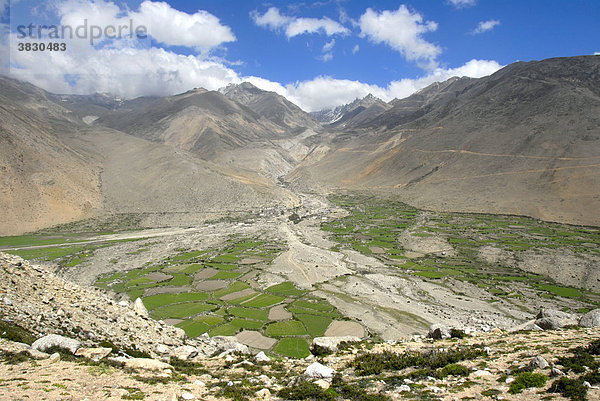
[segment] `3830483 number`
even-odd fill
[[[43,42],[19,42],[18,45],[18,51],[66,51],[66,43],[50,42],[47,43]]]

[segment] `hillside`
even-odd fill
[[[217,137],[213,150],[209,148],[211,141],[203,142],[202,152],[189,152],[98,125],[89,126],[81,120],[98,97],[92,97],[88,106],[83,98],[77,114],[63,107],[78,98],[63,102],[62,97],[52,95],[31,85],[3,78],[0,82],[0,129],[1,137],[0,160],[2,180],[0,203],[3,223],[0,227],[0,235],[18,234],[54,225],[93,217],[127,213],[144,214],[144,225],[158,226],[205,221],[232,214],[237,215],[265,207],[280,205],[292,206],[297,203],[297,198],[286,190],[279,188],[253,171],[213,164],[199,158],[198,153],[211,154],[224,144]],[[207,96],[217,96],[223,103],[202,99],[216,113],[222,113],[218,124],[235,124],[237,133],[241,130],[235,121],[237,117],[226,118],[229,111],[242,110],[245,114],[251,113],[217,93],[206,92]],[[138,99],[122,105],[139,111],[150,99]],[[233,146],[244,143],[245,137],[241,135],[236,138],[228,136],[224,139]],[[262,139],[262,124],[253,119],[249,124],[257,124],[261,128],[247,134]],[[177,129],[172,140],[178,143],[188,132]],[[164,101],[161,118],[170,114]],[[144,112],[152,114],[157,109],[144,107]],[[225,112],[221,106],[231,107]]]
[[[100,161],[89,152],[69,146],[64,142],[64,136],[74,131],[76,126],[70,118],[69,112],[48,100],[44,92],[30,85],[22,85],[4,78],[0,78],[0,190],[0,235],[4,235],[35,230],[62,222],[83,219],[91,216],[101,208],[102,199],[99,179]]]
[[[298,129],[317,129],[319,125],[310,115],[288,100],[284,97],[272,92],[262,90],[247,82],[237,85],[233,84],[221,89],[220,92],[230,99],[246,106],[259,115],[264,117],[281,127],[291,130]]]
[[[2,300],[4,306],[0,314],[0,373],[3,379],[0,394],[2,398],[58,398],[119,400],[126,399],[170,400],[281,399],[334,399],[387,401],[408,398],[447,400],[470,398],[519,400],[548,399],[593,400],[599,397],[600,334],[597,309],[578,320],[582,326],[561,327],[572,318],[560,311],[542,310],[535,321],[508,331],[494,329],[487,333],[459,328],[450,329],[440,325],[432,327],[428,336],[422,335],[386,342],[348,337],[322,337],[313,341],[310,355],[303,359],[271,357],[237,342],[235,338],[222,336],[189,338],[179,329],[148,319],[146,309],[138,303],[117,302],[98,289],[92,290],[62,280],[46,270],[15,257],[0,253]],[[551,322],[559,326],[542,330],[535,325]],[[33,290],[36,296],[23,296],[23,289]]]
[[[335,149],[316,164],[301,166],[288,176],[289,180],[300,186],[313,181],[312,187],[323,188],[340,187],[372,191],[402,199],[418,206],[444,210],[521,214],[543,219],[593,225],[600,225],[600,219],[594,211],[600,209],[600,163],[600,131],[597,117],[600,111],[600,57],[589,56],[552,59],[534,62],[513,64],[488,77],[477,80],[452,80],[396,102],[394,107],[350,135],[341,133],[329,145]],[[426,95],[434,88],[443,89],[433,96]]]

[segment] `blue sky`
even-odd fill
[[[108,92],[125,97],[175,94],[198,86],[213,90],[228,84],[247,80],[264,89],[276,91],[310,111],[349,102],[370,92],[386,100],[406,96],[430,83],[457,75],[478,77],[487,75],[510,63],[562,56],[590,55],[600,51],[600,4],[599,0],[577,1],[450,0],[376,1],[285,1],[171,0],[167,2],[130,0],[125,2],[100,0],[12,0],[9,15],[6,11],[7,0],[0,0],[0,8],[4,9],[2,47],[5,73],[31,82],[53,92],[70,93]],[[129,19],[148,26],[153,42],[137,43],[127,39],[101,41],[91,46],[86,40],[67,40],[67,51],[36,53],[15,50],[21,41],[40,41],[36,38],[18,38],[16,30],[19,24],[77,24],[85,19],[101,27]]]

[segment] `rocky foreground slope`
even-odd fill
[[[533,320],[509,331],[495,329],[488,333],[467,332],[440,326],[432,327],[427,337],[423,335],[404,340],[383,342],[377,339],[339,338],[316,338],[311,347],[312,356],[299,360],[271,357],[255,352],[231,338],[202,336],[194,339],[187,338],[182,330],[149,319],[141,303],[117,302],[103,291],[67,282],[38,266],[32,265],[18,257],[0,253],[0,399],[107,400],[132,399],[159,400],[270,399],[363,400],[378,401],[402,399],[506,399],[510,400],[555,399],[591,400],[600,398],[600,310],[592,311],[582,317],[545,309]]]

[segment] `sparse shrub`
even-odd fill
[[[450,331],[451,338],[463,339],[466,335],[464,331],[459,329],[453,328],[451,328]]]
[[[523,389],[535,387],[543,387],[548,379],[544,374],[528,372],[524,372],[519,374],[511,384],[509,390],[509,394],[515,394],[520,393]]]
[[[582,373],[586,372],[586,368],[593,369],[598,367],[599,365],[595,360],[593,356],[586,352],[582,348],[574,349],[576,355],[569,357],[560,357],[556,360],[558,364],[563,366],[567,370],[572,371],[576,373]]]
[[[289,220],[293,222],[294,224],[298,224],[301,220],[301,217],[296,213],[294,213],[289,216]]]
[[[583,386],[583,380],[579,379],[573,379],[565,377],[561,377],[560,379],[554,381],[551,386],[548,390],[549,393],[560,393],[565,397],[569,398],[573,401],[585,401],[587,398],[587,387]]]
[[[24,343],[30,345],[36,340],[35,336],[29,331],[14,323],[2,320],[0,320],[0,337],[12,341]]]
[[[254,392],[251,388],[246,387],[241,384],[228,385],[228,382],[221,382],[219,385],[220,389],[217,393],[217,395],[231,399],[235,401],[248,401]]]
[[[291,387],[282,389],[278,392],[278,396],[287,400],[305,400],[326,401],[335,400],[335,396],[331,392],[327,393],[322,388],[315,384],[310,382],[302,382]]]
[[[465,360],[475,359],[480,356],[484,356],[485,352],[479,347],[459,347],[441,351],[436,349],[424,352],[407,352],[403,354],[399,354],[387,351],[382,353],[363,354],[356,357],[349,365],[355,368],[358,375],[368,375],[379,374],[385,370],[401,370],[409,367],[437,369]]]
[[[324,356],[329,355],[333,353],[329,348],[321,346],[317,344],[314,345],[310,347],[310,352],[315,356]]]
[[[365,389],[355,384],[348,383],[343,380],[341,375],[339,373],[333,378],[331,386],[327,391],[332,391],[334,396],[354,401],[387,401],[389,398],[381,394],[371,394],[366,392]]]
[[[23,351],[16,353],[4,350],[0,350],[0,360],[4,363],[12,365],[18,364],[27,361],[31,358],[29,354],[25,351]]]
[[[449,376],[468,376],[472,370],[462,365],[454,363],[447,365],[440,370],[436,376],[439,378],[443,378]]]
[[[178,358],[171,357],[169,363],[176,371],[183,374],[192,375],[201,375],[207,373],[209,374],[212,373],[201,364],[182,360]]]

